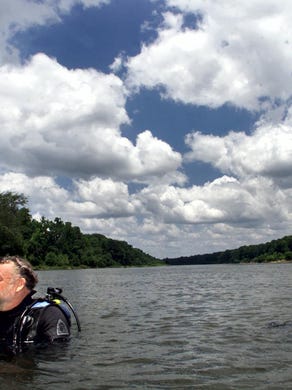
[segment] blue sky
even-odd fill
[[[288,0],[255,0],[244,5],[241,1],[224,0],[220,2],[197,0],[49,0],[45,1],[3,0],[1,4],[0,75],[1,123],[0,190],[22,192],[28,197],[30,210],[35,218],[42,216],[52,219],[59,217],[80,227],[83,232],[97,232],[116,239],[121,239],[157,257],[173,257],[212,252],[270,240],[291,234],[292,180],[291,92],[292,76],[291,24],[292,6]]]

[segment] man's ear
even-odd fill
[[[25,288],[26,284],[26,282],[25,278],[22,277],[18,279],[18,283],[17,285],[16,292],[19,292]]]

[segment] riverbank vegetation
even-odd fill
[[[31,262],[34,267],[43,269],[50,268],[86,268],[109,267],[132,266],[146,266],[163,265],[163,262],[145,253],[139,249],[133,247],[126,242],[111,239],[99,234],[83,234],[78,226],[74,226],[69,222],[64,222],[58,217],[51,221],[43,217],[39,221],[32,218],[27,207],[27,200],[24,195],[10,192],[0,193],[0,256],[11,255],[20,255],[25,257]]]
[[[233,250],[229,250],[208,254],[204,254],[185,257],[163,259],[168,265],[179,265],[202,264],[212,264],[245,263],[260,263],[277,262],[292,261],[292,236],[285,236],[285,237],[265,243],[257,245],[253,245],[243,246]]]

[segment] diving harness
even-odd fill
[[[18,320],[14,330],[13,339],[12,349],[15,354],[22,351],[22,342],[23,331],[33,309],[45,307],[51,304],[58,305],[63,312],[70,323],[71,312],[73,313],[77,326],[78,331],[81,332],[81,327],[79,319],[76,312],[73,307],[69,300],[62,295],[62,289],[58,288],[48,287],[47,292],[45,298],[38,298],[23,311]]]

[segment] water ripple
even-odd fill
[[[0,361],[0,389],[69,389],[73,390],[96,389],[205,389],[211,390],[246,389],[292,389],[292,344],[290,302],[292,276],[289,264],[270,265],[169,267],[138,269],[118,269],[40,272],[41,286],[53,285],[63,287],[65,295],[77,307],[83,330],[68,346],[54,349],[38,355],[23,357],[18,361],[9,363]]]

